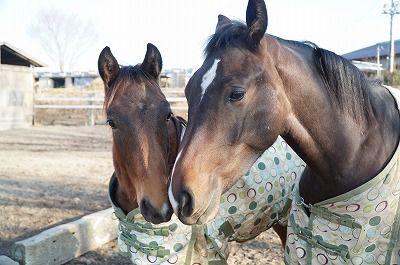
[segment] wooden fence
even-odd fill
[[[100,97],[35,97],[34,100],[34,117],[36,114],[36,110],[39,109],[87,109],[88,119],[88,125],[92,126],[95,124],[94,119],[94,109],[102,109],[103,107],[104,98]],[[171,110],[188,110],[187,104],[184,104],[184,106],[175,106],[174,103],[187,103],[186,98],[182,97],[168,97],[167,99],[171,104]],[[65,102],[70,103],[85,102],[88,104],[38,104],[43,101],[48,102]]]

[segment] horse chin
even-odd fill
[[[187,225],[192,225],[196,224],[198,225],[202,225],[206,223],[212,219],[217,215],[220,201],[219,202],[220,196],[220,192],[217,188],[212,191],[212,195],[205,208],[201,209],[195,209],[194,212],[195,214],[188,216],[183,215],[181,210],[178,213],[178,217],[182,223],[186,224]]]

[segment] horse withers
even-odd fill
[[[363,73],[342,57],[308,42],[303,43],[286,40],[266,34],[268,19],[265,3],[261,0],[250,0],[246,12],[246,24],[220,16],[215,33],[210,39],[205,50],[205,61],[190,79],[185,91],[189,107],[189,123],[176,160],[169,189],[169,197],[175,212],[183,223],[191,224],[207,222],[217,211],[219,196],[223,193],[244,174],[255,160],[281,135],[308,165],[301,178],[293,209],[286,257],[287,263],[308,263],[317,259],[346,263],[349,259],[379,262],[383,259],[396,262],[398,258],[398,226],[399,160],[399,141],[400,123],[397,99],[398,90],[387,88],[366,79]]]

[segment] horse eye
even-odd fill
[[[106,122],[107,122],[107,123],[112,129],[116,129],[116,127],[114,121],[110,118],[108,118]]]
[[[243,91],[233,91],[230,96],[229,99],[231,101],[239,101],[244,98],[245,92]]]
[[[171,113],[169,113],[166,119],[166,122],[169,122],[172,117],[173,114]]]

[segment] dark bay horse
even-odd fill
[[[348,61],[338,55],[309,43],[290,41],[266,34],[268,18],[264,0],[249,0],[244,24],[219,15],[218,25],[205,50],[205,61],[189,81],[185,91],[189,107],[188,126],[175,163],[169,190],[170,201],[181,221],[187,224],[203,223],[212,218],[218,205],[219,196],[227,190],[275,140],[280,134],[308,165],[300,179],[298,205],[304,206],[307,218],[322,220],[324,208],[317,214],[312,206],[342,194],[349,198],[357,199],[350,193],[360,194],[382,173],[392,172],[394,181],[400,177],[394,170],[398,165],[398,150],[400,127],[399,111],[394,94],[398,93],[366,79],[362,73]],[[310,234],[296,225],[295,234],[314,247],[329,246],[317,238],[322,236],[310,228]],[[356,229],[355,235],[362,235],[374,223],[356,219],[359,224],[367,224]],[[398,224],[388,221],[388,229],[398,233]],[[356,226],[354,222],[338,218],[340,224]],[[391,251],[385,254],[389,260],[394,247],[384,246]],[[377,206],[369,206],[363,211],[368,212],[372,209],[382,209]],[[398,199],[386,202],[397,208]],[[354,203],[356,211],[365,204]],[[384,250],[366,245],[378,253]],[[338,217],[329,211],[326,215]],[[356,250],[365,245],[358,243]],[[379,231],[369,233],[380,236]],[[399,235],[393,235],[395,241]],[[339,246],[345,241],[338,241]]]
[[[172,114],[170,106],[159,86],[159,78],[162,66],[161,54],[154,45],[148,44],[145,57],[141,65],[131,66],[125,66],[121,68],[108,47],[104,48],[99,57],[98,64],[99,72],[104,83],[105,93],[104,105],[107,117],[107,122],[112,129],[113,146],[112,150],[115,170],[119,184],[115,199],[126,214],[139,206],[142,214],[146,220],[156,224],[170,220],[173,211],[168,201],[167,188],[167,183],[171,169],[174,163],[179,142],[179,138],[181,128],[179,119]]]

